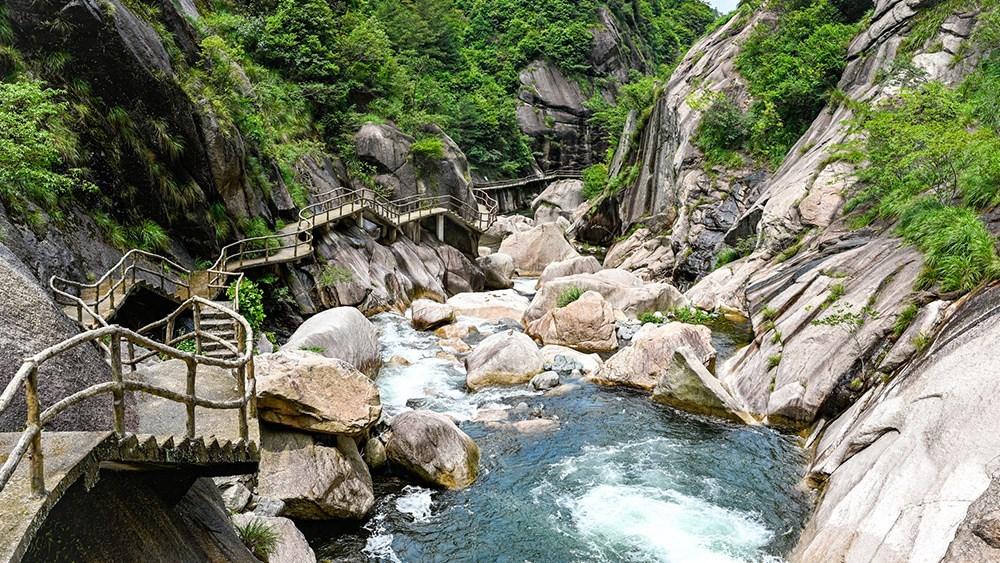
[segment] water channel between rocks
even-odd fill
[[[441,351],[436,335],[413,330],[405,316],[382,314],[372,318],[379,328],[382,358],[404,357],[411,365],[385,365],[377,378],[386,415],[395,415],[413,406],[450,414],[481,448],[481,472],[476,484],[464,491],[438,491],[412,485],[394,477],[375,474],[377,502],[372,517],[359,528],[313,524],[304,529],[321,561],[508,561],[512,562],[613,561],[668,561],[672,562],[779,561],[793,547],[813,499],[799,487],[805,457],[793,438],[762,428],[752,428],[682,413],[656,404],[640,393],[604,388],[579,380],[575,389],[559,396],[547,396],[523,386],[466,392],[463,366],[435,356]],[[541,415],[558,419],[558,428],[522,434],[508,424],[476,421],[477,412],[509,409],[508,423]],[[731,354],[739,336],[713,327],[713,341],[721,357]],[[463,319],[475,323],[483,335],[503,329],[499,324]],[[515,290],[533,292],[534,280],[518,280]],[[529,409],[514,408],[523,401]]]

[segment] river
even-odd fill
[[[792,548],[814,499],[800,487],[805,459],[794,438],[763,428],[753,428],[684,413],[655,404],[637,392],[603,388],[578,379],[570,392],[555,397],[532,391],[528,386],[466,392],[462,365],[438,357],[438,337],[413,330],[405,316],[382,314],[372,319],[379,327],[383,360],[404,356],[411,365],[385,365],[377,378],[385,411],[391,416],[413,406],[450,414],[481,448],[481,473],[475,485],[463,491],[437,491],[410,484],[395,477],[375,475],[377,500],[373,516],[360,527],[309,526],[305,530],[321,561],[507,561],[511,562],[628,561],[698,562],[778,561]],[[557,428],[529,433],[474,420],[480,412],[500,409],[513,421],[540,416],[558,421]],[[732,332],[716,330],[713,340],[722,357],[736,346]],[[495,323],[474,321],[483,335],[502,328]],[[519,280],[516,289],[530,293],[533,280]]]

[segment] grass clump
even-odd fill
[[[304,346],[299,348],[299,349],[303,351],[312,352],[320,354],[326,354],[326,348],[319,346]]]
[[[558,296],[556,306],[559,308],[565,307],[579,299],[583,295],[584,291],[580,288],[575,286],[571,286],[562,291]]]
[[[344,283],[350,283],[353,279],[353,272],[347,268],[333,264],[327,264],[322,269],[317,279],[317,286],[323,289],[328,289]]]
[[[846,293],[845,284],[839,282],[830,286],[829,292],[824,300],[820,305],[820,310],[824,310],[837,301]]]
[[[236,532],[245,546],[259,559],[266,562],[275,551],[280,541],[280,536],[271,526],[261,519],[254,518],[242,525],[235,525]]]
[[[767,367],[769,371],[777,367],[780,363],[782,358],[782,354],[778,353],[773,355],[768,356],[767,361]]]
[[[918,306],[914,303],[910,303],[905,307],[896,318],[893,325],[892,332],[894,338],[899,338],[912,323],[915,319],[919,310]]]
[[[756,237],[752,235],[740,239],[734,246],[723,246],[718,255],[716,261],[716,268],[717,268],[749,255],[753,251],[756,244]]]

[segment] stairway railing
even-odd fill
[[[27,405],[26,428],[0,470],[0,492],[4,488],[26,454],[30,454],[30,475],[32,492],[36,495],[45,495],[44,466],[42,446],[43,427],[68,408],[94,397],[110,394],[113,398],[114,431],[120,436],[125,435],[125,392],[142,392],[186,405],[186,438],[194,438],[196,433],[195,407],[238,410],[240,439],[249,439],[248,414],[254,416],[255,382],[252,357],[252,330],[247,320],[233,310],[199,297],[191,297],[166,318],[135,331],[116,325],[105,326],[84,332],[47,348],[24,360],[19,370],[0,395],[0,413],[6,412],[22,387]],[[50,359],[86,343],[106,341],[111,354],[111,381],[96,384],[62,398],[43,410],[39,396],[38,376],[39,368]],[[151,351],[140,358],[131,355],[127,363],[134,372],[137,363],[153,354],[183,360],[187,366],[186,391],[181,393],[140,381],[125,379],[123,371],[122,350],[123,341],[131,348],[138,345]],[[205,306],[220,311],[239,325],[236,342],[227,342],[202,330],[196,321],[194,333],[171,338],[167,329],[167,342],[160,342],[143,334],[167,325],[190,309],[197,320]],[[196,396],[197,371],[200,364],[236,370],[238,399],[223,401],[206,399]],[[220,358],[182,351],[175,346],[178,342],[193,337],[198,341],[197,350],[201,349],[201,338],[221,342],[233,355],[229,358]]]
[[[544,173],[540,175],[534,175],[511,179],[501,180],[489,182],[479,182],[474,184],[476,189],[483,190],[494,190],[517,187],[535,183],[563,179],[580,179],[585,169],[564,169]]]

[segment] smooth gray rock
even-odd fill
[[[249,514],[238,514],[233,517],[233,523],[237,526],[246,526],[255,520],[264,524],[279,537],[274,551],[267,558],[268,563],[316,563],[315,554],[309,545],[305,537],[292,521],[287,518]]]
[[[466,372],[466,384],[472,391],[495,385],[514,385],[528,383],[532,377],[542,371],[543,359],[535,342],[527,335],[513,331],[506,331],[491,335],[478,344],[465,359]]]
[[[554,371],[546,371],[535,376],[531,379],[530,384],[535,391],[543,391],[557,387],[560,383],[559,374]]]
[[[461,489],[470,486],[478,476],[480,451],[474,441],[457,427],[449,417],[428,411],[407,411],[395,417],[391,423],[391,434],[386,445],[387,457],[392,465],[397,466],[428,484],[449,489]]]
[[[321,354],[326,357],[344,360],[360,371],[372,377],[376,374],[381,364],[377,335],[374,325],[357,309],[350,307],[339,307],[321,312],[311,317],[298,327],[282,348],[287,351],[310,350]]]

